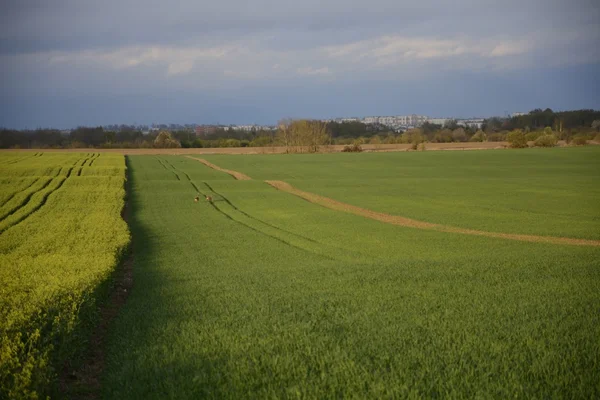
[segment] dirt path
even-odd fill
[[[300,190],[283,181],[267,180],[265,182],[279,190],[292,194],[314,203],[334,210],[341,211],[360,216],[395,225],[442,232],[454,233],[522,241],[528,242],[545,243],[564,245],[595,246],[600,246],[600,240],[580,239],[559,237],[504,233],[483,231],[472,229],[455,227],[415,220],[410,218],[382,213],[362,208],[345,203],[316,194]],[[187,156],[189,158],[199,161],[212,168],[229,174],[240,180],[252,180],[248,176],[236,171],[224,169],[213,164],[203,159]]]
[[[596,246],[600,246],[600,240],[593,240],[543,236],[503,233],[491,232],[448,226],[420,221],[400,216],[386,214],[362,208],[341,202],[312,193],[300,190],[283,181],[265,181],[270,185],[282,191],[295,195],[311,202],[334,210],[341,211],[360,216],[395,225],[410,227],[419,229],[432,230],[443,232],[455,233],[523,241],[564,245]]]
[[[253,180],[250,177],[242,173],[236,171],[225,169],[222,168],[216,165],[211,163],[204,159],[189,156],[185,156],[188,158],[199,161],[209,167],[222,172],[229,174],[238,180]]]

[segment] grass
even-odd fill
[[[600,239],[600,185],[600,146],[591,146],[582,148],[573,148],[401,153],[335,154],[247,156],[207,155],[202,157],[222,167],[239,171],[257,180],[283,180],[303,190],[316,193],[358,206],[381,212],[409,217],[419,220],[467,228],[498,232],[594,239]]]
[[[102,396],[107,399],[134,398],[393,398],[397,397],[592,398],[600,394],[600,250],[592,247],[556,246],[419,230],[390,225],[324,208],[272,188],[260,181],[237,181],[194,160],[172,156],[130,156],[133,249],[135,253],[133,290],[110,334]],[[306,190],[317,189],[324,195],[345,193],[339,200],[360,199],[361,187],[379,187],[369,177],[384,164],[378,179],[387,178],[387,184],[402,180],[395,164],[411,165],[399,155],[363,154],[349,158],[347,154],[283,157],[205,157],[219,166],[243,172],[254,178],[284,179]],[[376,200],[380,192],[373,191],[361,206],[377,204],[389,212],[393,202]],[[467,153],[435,153],[449,164],[462,165],[450,158],[474,157]],[[490,154],[498,164],[504,155],[507,165],[516,157],[509,151]],[[197,190],[213,196],[214,202],[192,202]],[[579,199],[591,196],[583,184],[575,194]],[[518,186],[517,173],[506,176],[508,186]],[[476,204],[474,192],[464,190],[464,195]],[[460,179],[458,171],[445,173],[451,179]],[[537,168],[552,167],[551,157]],[[581,222],[579,233],[587,233],[585,222]],[[571,162],[579,157],[559,154]],[[543,232],[556,234],[548,224]],[[363,166],[365,174],[353,177]],[[428,181],[422,176],[421,185],[427,187]],[[567,178],[561,185],[569,191]],[[486,186],[476,180],[473,187]],[[459,224],[456,215],[449,221]]]

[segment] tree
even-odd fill
[[[161,131],[158,135],[154,141],[154,147],[159,148],[181,148],[181,143],[172,136],[170,132],[166,131]]]
[[[502,128],[503,119],[496,117],[492,117],[492,118],[485,120],[482,126],[482,130],[489,134],[490,133],[499,132]]]
[[[441,143],[448,143],[453,141],[452,131],[449,129],[442,129],[434,135],[433,140],[434,142]]]
[[[458,142],[466,142],[467,140],[468,139],[464,129],[462,128],[456,128],[452,133],[452,135],[453,141]]]
[[[278,138],[286,148],[287,152],[301,152],[305,149],[310,152],[317,152],[320,146],[325,145],[330,143],[331,139],[327,124],[321,121],[315,120],[288,120],[280,121],[278,133]]]
[[[88,146],[100,146],[105,140],[105,136],[103,128],[101,127],[92,128],[88,127],[79,127],[70,133],[70,138],[72,142],[79,142],[83,143]]]
[[[455,119],[451,119],[447,121],[446,121],[443,127],[447,129],[454,130],[458,128],[459,126],[456,120]]]
[[[292,122],[292,118],[284,118],[278,122],[278,126],[277,137],[280,142],[286,147],[286,151],[290,151],[289,150],[291,146],[290,127]]]

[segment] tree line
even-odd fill
[[[426,123],[417,128],[399,132],[384,125],[367,125],[358,121],[346,122],[326,122],[315,120],[281,120],[276,131],[266,130],[254,130],[246,131],[218,128],[207,134],[197,137],[193,129],[144,133],[129,126],[121,126],[119,130],[110,130],[99,127],[79,127],[67,133],[54,129],[20,130],[0,129],[0,148],[136,148],[169,147],[197,148],[208,147],[247,147],[286,146],[289,151],[318,151],[320,146],[335,144],[343,145],[413,143],[433,142],[440,143],[477,141],[506,141],[510,133],[521,132],[527,141],[533,141],[550,131],[559,140],[600,140],[600,111],[584,110],[554,112],[550,109],[536,109],[527,114],[508,118],[493,117],[486,120],[480,128],[469,126],[460,126],[456,120],[449,120],[443,126]]]

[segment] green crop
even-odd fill
[[[508,192],[498,203],[485,193],[492,175],[496,185],[525,190],[523,199],[537,200],[546,214],[561,216],[561,205],[568,197],[581,209],[572,229],[546,223],[533,212],[537,206],[526,204],[518,211],[542,222],[536,234],[559,235],[562,231],[593,238],[600,212],[586,201],[598,191],[588,180],[598,179],[598,165],[589,154],[541,150],[529,151],[536,162],[518,158],[513,151],[448,153],[272,156],[206,156],[215,165],[247,174],[255,180],[239,182],[192,159],[172,156],[130,156],[133,251],[134,255],[134,289],[110,333],[102,395],[107,399],[232,398],[595,398],[600,394],[600,248],[531,243],[395,226],[322,207],[269,186],[261,179],[280,179],[327,196],[392,213],[404,211],[413,186],[403,182],[409,178],[418,183],[414,190],[433,200],[423,200],[410,217],[468,226],[528,232],[531,228],[510,218],[504,226],[494,207],[515,201]],[[446,188],[454,201],[458,195],[451,183],[472,180],[461,190],[466,204],[492,220],[492,224],[476,224],[463,207],[440,209]],[[523,165],[529,163],[537,190],[550,195],[534,195],[533,186],[521,178]],[[553,180],[543,170],[560,171],[553,165],[561,163],[566,171]],[[494,173],[490,162],[502,170]]]
[[[581,148],[528,149],[518,150],[404,152],[353,154],[273,155],[240,156],[208,155],[202,157],[221,167],[242,172],[257,180],[283,180],[298,188],[368,209],[434,223],[486,231],[594,239],[600,239],[600,146]]]
[[[82,321],[93,318],[100,288],[107,282],[129,241],[128,229],[120,214],[124,204],[125,165],[123,156],[113,155],[62,153],[45,154],[19,158],[14,155],[0,155],[0,182],[4,201],[0,210],[0,380],[0,398],[40,398],[51,392],[54,385],[58,365],[81,347],[86,338],[80,337]]]

